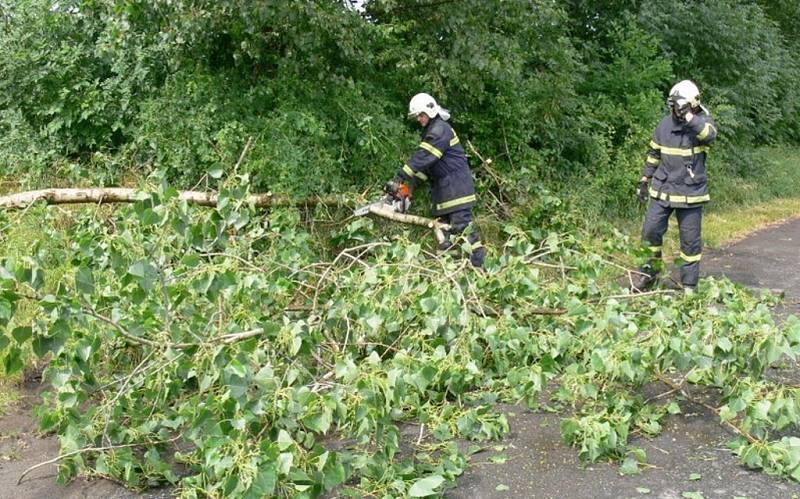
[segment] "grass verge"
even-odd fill
[[[55,241],[48,238],[44,229],[52,224],[70,224],[72,219],[68,210],[59,210],[59,217],[48,217],[45,211],[49,209],[41,204],[24,211],[12,211],[0,213],[0,259],[21,259],[29,256],[43,246],[68,243],[64,241]],[[0,365],[0,415],[8,413],[21,398],[20,383],[25,375],[19,373],[9,376],[5,372],[4,366]],[[36,305],[25,301],[20,301],[12,323],[7,326],[5,330],[10,331],[16,325],[29,325],[34,322],[38,309]],[[65,261],[45,271],[45,282],[53,283],[71,273],[70,262]],[[23,364],[26,369],[38,369],[37,361],[31,349],[23,349]]]
[[[704,219],[705,228],[704,233],[705,244],[712,248],[717,248],[741,239],[756,230],[800,216],[800,197],[784,199],[776,199],[743,209],[718,211],[720,212],[710,211]]]
[[[0,379],[0,416],[6,415],[19,401],[21,397],[19,390],[15,387],[15,383],[10,380],[4,379]]]

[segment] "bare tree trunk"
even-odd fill
[[[451,226],[441,223],[434,219],[413,215],[398,213],[388,208],[374,206],[370,206],[370,213],[374,214],[378,216],[403,223],[422,226],[432,229],[439,244],[445,241],[444,231],[449,230]]]
[[[24,209],[36,202],[43,201],[49,205],[90,203],[95,204],[120,203],[131,203],[141,200],[147,193],[133,188],[51,188],[0,196],[0,209]],[[260,207],[311,206],[319,204],[329,206],[346,206],[354,203],[341,196],[316,197],[298,200],[270,194],[252,194],[246,199],[246,203]],[[380,207],[373,206],[369,209],[372,214],[398,222],[426,227],[432,229],[439,244],[446,240],[443,231],[450,229],[449,225],[441,223],[434,219],[413,215],[399,213]],[[180,199],[194,205],[213,207],[218,204],[219,196],[216,192],[182,191],[178,193]]]
[[[44,201],[48,204],[70,204],[91,203],[95,204],[114,203],[131,203],[142,199],[142,191],[129,188],[68,188],[58,189],[54,188],[17,193],[0,197],[0,209],[23,209],[38,201]],[[299,206],[320,204],[327,205],[348,205],[347,199],[338,197],[318,197],[301,200],[294,200],[284,196],[278,196],[270,194],[253,194],[247,197],[246,202],[257,207]],[[194,191],[181,191],[178,196],[189,203],[204,206],[216,206],[219,199],[218,193]]]

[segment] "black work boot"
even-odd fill
[[[457,248],[455,244],[448,239],[438,244],[437,249],[437,254],[443,254],[447,252],[452,251]]]
[[[481,247],[475,248],[472,252],[470,256],[470,260],[473,267],[478,268],[482,268],[485,258],[486,250],[482,245]]]
[[[637,272],[631,273],[629,281],[629,291],[633,293],[639,293],[647,290],[655,284],[658,273],[654,268],[648,265],[641,266]]]

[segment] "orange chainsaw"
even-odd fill
[[[354,210],[354,216],[363,216],[369,214],[372,208],[387,209],[399,213],[406,213],[410,207],[411,201],[411,190],[406,183],[392,181],[387,183],[384,189],[385,193],[378,200],[358,208]]]

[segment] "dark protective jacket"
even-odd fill
[[[476,201],[473,179],[465,152],[455,132],[448,122],[437,116],[429,122],[422,134],[422,142],[397,175],[414,186],[418,180],[430,180],[434,216],[439,216],[472,207]]]
[[[677,208],[703,203],[710,200],[707,187],[706,158],[711,143],[715,140],[717,133],[715,124],[704,111],[694,115],[690,122],[681,121],[671,113],[663,119],[655,129],[643,170],[642,175],[652,179],[649,189],[650,196]]]

